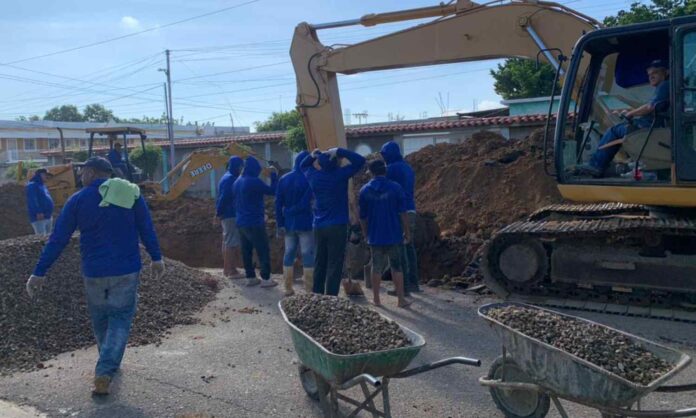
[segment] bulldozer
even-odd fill
[[[302,116],[309,147],[324,149],[346,145],[337,78],[341,74],[511,57],[546,60],[556,71],[544,133],[544,174],[556,177],[560,194],[570,203],[541,208],[525,220],[509,225],[495,234],[485,246],[480,263],[486,285],[500,297],[534,303],[619,313],[696,320],[696,314],[683,310],[696,306],[696,81],[696,17],[692,16],[606,29],[594,19],[558,3],[526,0],[483,4],[460,0],[431,7],[368,15],[357,19],[318,24],[301,23],[296,27],[290,53],[297,80],[297,107]],[[649,102],[652,93],[646,73],[649,62],[659,59],[669,63],[670,104],[655,106],[649,128],[632,129],[615,145],[621,148],[604,177],[598,178],[579,173],[577,167],[587,163],[599,147],[601,134],[620,121],[614,113]],[[366,26],[431,17],[429,22],[352,45],[324,46],[317,35],[320,30],[356,25]],[[563,82],[558,110],[552,112],[557,82]]]

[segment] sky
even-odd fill
[[[275,111],[287,111],[295,106],[294,74],[289,57],[289,47],[294,28],[299,22],[320,23],[357,18],[365,14],[436,5],[437,0],[322,0],[202,0],[173,2],[169,0],[123,0],[116,2],[85,0],[25,0],[21,2],[5,2],[0,22],[0,120],[12,120],[22,115],[42,115],[52,106],[71,103],[82,109],[86,104],[101,103],[120,117],[160,116],[164,110],[164,84],[165,50],[170,49],[174,117],[188,122],[213,123],[219,126],[253,126],[254,122],[265,120]],[[347,123],[359,123],[355,114],[368,113],[361,121],[371,123],[397,118],[413,119],[438,116],[445,112],[480,110],[499,107],[501,98],[494,93],[492,76],[488,72],[501,61],[485,61],[366,73],[339,77],[343,110],[351,115]],[[411,22],[369,27],[356,26],[320,31],[319,38],[325,44],[350,44],[412,26]],[[568,6],[598,19],[629,7],[633,0],[565,0]],[[87,47],[83,46],[118,37],[122,39]]]

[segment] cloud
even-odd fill
[[[139,20],[131,16],[124,16],[123,18],[122,16],[120,23],[123,28],[128,29],[138,29],[140,28],[140,24]]]
[[[479,102],[477,102],[477,110],[486,110],[495,109],[503,107],[498,101],[490,100],[483,100]]]

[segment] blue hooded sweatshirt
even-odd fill
[[[54,203],[48,190],[41,178],[40,174],[36,173],[26,185],[26,193],[28,212],[30,222],[36,222],[38,214],[43,214],[45,220],[52,217],[54,207]]]
[[[339,147],[336,153],[337,158],[346,158],[351,164],[339,168],[335,159],[331,159],[327,153],[323,153],[317,158],[322,169],[318,170],[312,167],[315,159],[311,154],[302,161],[301,167],[305,172],[314,196],[314,215],[313,224],[314,228],[320,228],[335,225],[349,224],[348,195],[348,180],[359,171],[365,163],[365,158],[354,152]]]
[[[276,192],[275,207],[276,219],[278,227],[284,227],[288,231],[311,231],[313,218],[311,205],[312,201],[312,192],[304,173],[300,168],[301,162],[310,154],[306,151],[303,151],[295,158],[293,170],[280,178]]]
[[[241,173],[244,163],[244,162],[240,157],[234,156],[229,159],[227,166],[227,171],[221,178],[218,184],[218,194],[216,202],[216,215],[221,219],[227,219],[236,217],[235,203],[233,197],[233,185]]]
[[[80,246],[83,275],[89,278],[126,275],[139,271],[142,267],[139,244],[140,239],[154,262],[162,259],[161,253],[148,208],[142,196],[137,199],[131,209],[111,205],[104,207],[98,206],[102,199],[98,188],[106,179],[98,179],[71,196],[62,210],[56,222],[55,228],[42,252],[33,274],[43,277],[68,243],[74,231],[80,229]]]
[[[378,246],[402,244],[403,240],[403,232],[401,223],[400,214],[406,212],[404,191],[399,184],[383,176],[377,176],[361,188],[359,196],[360,218],[368,221],[368,244]]]
[[[406,197],[406,211],[416,211],[414,196],[415,175],[413,170],[409,164],[403,160],[398,144],[391,140],[383,145],[380,152],[387,166],[387,178],[398,183],[402,188]]]
[[[271,185],[269,186],[263,181],[259,177],[262,170],[260,164],[255,158],[250,156],[246,158],[244,169],[241,176],[234,182],[233,189],[233,195],[236,208],[236,223],[238,227],[245,227],[264,226],[264,195],[274,195],[277,185],[277,173],[271,173]]]

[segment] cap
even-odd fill
[[[386,172],[386,168],[385,163],[384,161],[380,159],[376,159],[376,160],[370,162],[368,166],[368,170],[373,174],[378,175],[384,175]]]
[[[35,171],[35,174],[45,174],[49,176],[54,176],[45,168],[40,168]]]
[[[655,60],[653,60],[648,66],[647,68],[657,68],[668,69],[669,67],[665,60],[659,59]]]
[[[82,167],[90,167],[100,171],[109,173],[113,172],[113,168],[110,162],[106,159],[102,157],[95,156],[88,158]]]

